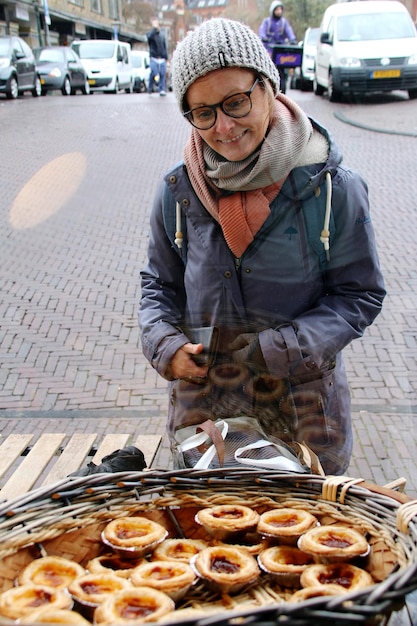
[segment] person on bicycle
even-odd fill
[[[284,6],[280,0],[273,0],[270,6],[270,15],[264,19],[259,29],[259,36],[272,59],[273,49],[275,45],[290,43],[291,44],[296,44],[297,40],[289,21],[283,16]],[[287,73],[285,68],[278,66],[281,82],[281,90],[284,94],[286,90],[286,83]]]

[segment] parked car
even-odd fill
[[[79,56],[87,72],[91,91],[100,91],[114,93],[124,90],[128,93],[132,92],[133,88],[133,69],[131,55],[131,48],[130,44],[116,40],[105,40],[96,39],[92,40],[82,40],[72,42],[71,47]]]
[[[401,2],[390,0],[369,0],[365,1],[342,2],[332,5],[326,9],[321,23],[317,48],[314,84],[314,90],[317,95],[321,95],[327,90],[330,101],[339,101],[344,94],[379,92],[387,92],[395,90],[407,90],[410,98],[417,98],[417,32],[409,12]]]
[[[300,69],[300,89],[304,91],[312,90],[314,78],[314,71],[319,31],[319,27],[315,28],[308,28],[306,29],[303,41],[303,52],[302,63]]]
[[[293,69],[290,85],[292,89],[300,89],[303,91],[308,91],[313,89],[314,71],[318,37],[319,32],[319,28],[312,28],[310,27],[306,29],[303,40],[299,42],[299,46],[302,46],[303,51],[302,55],[301,66]]]
[[[22,38],[15,36],[0,36],[0,93],[4,93],[8,99],[15,99],[26,91],[30,91],[34,97],[41,95],[41,85],[39,76],[36,69],[35,57],[30,47]]]
[[[138,93],[142,92],[146,92],[148,87],[150,75],[150,61],[149,52],[145,51],[137,50],[133,50],[131,54],[132,55],[133,75],[134,78],[133,91]]]
[[[87,73],[81,61],[76,53],[70,48],[66,46],[48,46],[34,49],[37,69],[40,78],[42,90],[42,95],[46,95],[47,91],[60,90],[63,95],[74,95],[78,89],[84,94],[90,94],[90,88]]]

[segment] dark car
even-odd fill
[[[30,91],[35,98],[41,94],[41,86],[40,79],[37,73],[34,54],[28,44],[22,38],[15,36],[0,36],[0,93],[4,93],[8,99],[15,99],[26,91]]]
[[[71,48],[64,46],[50,46],[48,47],[36,48],[34,52],[36,60],[36,64],[41,83],[42,95],[46,95],[47,92],[53,90],[60,90],[63,95],[74,95],[78,89],[84,94],[90,94],[90,88],[87,73],[78,55]]]

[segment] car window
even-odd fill
[[[45,49],[37,51],[37,60],[40,62],[56,62],[63,63],[65,59],[64,60],[64,55],[62,50],[58,49]]]
[[[393,39],[399,39],[411,37],[415,37],[415,32],[413,32],[412,23],[408,20],[406,15],[395,12],[384,12],[382,13],[341,16],[339,17],[338,28],[338,41],[363,41]]]
[[[143,66],[143,61],[141,56],[133,55],[132,56],[132,63],[133,67],[138,68],[144,67]]]
[[[81,59],[97,59],[112,58],[114,53],[115,46],[114,42],[109,41],[107,42],[94,43],[88,42],[74,42],[73,47]]]
[[[5,39],[0,38],[0,57],[7,57],[9,56],[10,44],[10,40],[7,38],[3,38]]]
[[[20,42],[23,52],[27,58],[33,58],[33,54],[32,50],[28,44],[23,40],[20,40]]]
[[[66,51],[67,57],[69,61],[74,62],[78,62],[78,59],[75,53],[69,48]]]

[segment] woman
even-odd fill
[[[317,454],[326,474],[344,474],[351,456],[352,440],[349,391],[341,352],[353,339],[360,337],[380,311],[385,293],[370,219],[366,184],[358,175],[341,165],[342,155],[326,130],[305,115],[295,103],[279,92],[279,74],[257,35],[238,22],[217,18],[203,23],[177,46],[172,62],[173,89],[181,111],[191,125],[191,134],[184,151],[184,161],[173,168],[163,179],[152,210],[148,262],[142,273],[142,297],[139,314],[144,354],[161,376],[170,381],[168,431],[174,452],[193,424],[193,433],[219,419],[247,416],[260,423],[267,435],[290,444],[303,441]],[[201,363],[202,342],[192,340],[192,328],[216,326],[219,335],[214,363]],[[182,257],[176,247],[182,245]]]

